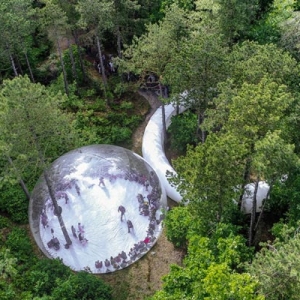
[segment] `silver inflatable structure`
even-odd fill
[[[143,158],[131,151],[120,147],[109,145],[91,145],[74,150],[65,154],[52,163],[45,173],[41,176],[32,193],[29,208],[29,218],[31,230],[38,245],[45,255],[50,258],[61,258],[64,264],[76,271],[87,270],[93,273],[109,273],[127,267],[148,252],[157,240],[162,230],[162,223],[166,207],[166,194],[158,176],[152,168]]]

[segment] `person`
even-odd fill
[[[144,240],[145,245],[146,244],[150,243],[151,240],[150,237],[147,236]]]
[[[80,242],[82,242],[84,238],[82,233],[80,232],[78,236]]]
[[[133,229],[133,225],[131,221],[129,220],[127,221],[128,233],[130,233],[130,230]]]
[[[95,266],[97,269],[101,269],[103,266],[103,262],[98,260],[95,262]]]
[[[74,226],[72,224],[71,229],[72,233],[75,238],[77,238],[77,236],[76,231]]]
[[[44,228],[48,227],[48,218],[44,210],[43,211],[41,215],[41,220],[43,227]]]
[[[149,188],[150,183],[148,179],[147,178],[145,182],[144,183],[144,184],[146,188],[146,191],[148,191],[148,186]]]
[[[127,255],[124,251],[124,249],[120,254],[121,258],[123,258],[123,260],[126,260],[127,259]]]
[[[121,212],[121,223],[123,221],[123,217],[126,211],[125,207],[121,205],[118,207],[118,212]]]
[[[107,258],[104,263],[106,267],[109,267],[110,266],[110,262]]]
[[[115,69],[112,61],[109,62],[110,71],[113,73],[115,72]]]
[[[85,226],[81,225],[81,223],[78,223],[78,232],[80,233],[84,233],[84,227]]]
[[[105,187],[104,179],[102,176],[99,180],[99,186],[101,186]]]

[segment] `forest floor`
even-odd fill
[[[112,287],[114,299],[123,300],[140,300],[145,299],[153,294],[162,287],[162,276],[168,274],[171,264],[182,265],[182,262],[184,254],[182,250],[174,248],[173,244],[167,240],[164,229],[157,242],[150,251],[139,260],[137,262],[126,268],[112,273],[97,275]],[[148,121],[156,110],[161,104],[156,95],[148,91],[139,91],[140,96],[142,96],[148,101],[150,108],[146,114],[143,122],[133,134],[131,150],[140,155],[141,154],[143,134]],[[176,203],[170,199],[168,199],[168,206],[172,207],[176,205]]]

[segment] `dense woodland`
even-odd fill
[[[173,152],[172,163],[179,175],[170,175],[170,181],[177,184],[183,196],[183,203],[169,210],[165,223],[165,232],[171,243],[185,251],[183,266],[171,265],[169,274],[164,276],[162,288],[149,298],[153,300],[212,299],[216,300],[285,299],[299,299],[300,289],[299,237],[300,215],[300,130],[300,2],[292,0],[29,0],[0,0],[0,212],[0,300],[104,299],[115,299],[110,286],[88,272],[73,272],[58,260],[50,260],[40,256],[28,231],[28,206],[30,194],[43,170],[59,156],[77,147],[97,143],[120,145],[129,148],[132,134],[143,120],[137,91],[142,89],[154,93],[164,105],[172,101],[189,108],[186,112],[174,117],[168,130],[166,147]],[[254,204],[258,183],[263,180],[271,186],[261,212],[252,211],[251,215],[242,214],[240,208],[245,185],[251,183],[255,184]]]

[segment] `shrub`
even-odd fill
[[[10,249],[11,253],[14,257],[17,257],[19,262],[29,265],[31,265],[34,261],[34,256],[32,255],[33,251],[32,245],[27,233],[24,229],[17,227],[15,227],[10,233],[7,238],[5,245],[6,247]]]
[[[197,116],[189,111],[187,111],[179,115],[173,116],[171,119],[171,123],[168,129],[168,131],[171,135],[170,145],[173,150],[177,150],[180,153],[184,153],[186,150],[188,144],[195,145],[197,142],[196,132],[197,130]]]
[[[190,213],[187,207],[175,207],[167,213],[167,216],[165,222],[167,239],[173,243],[176,247],[186,247],[187,242],[187,238],[188,232],[191,226],[192,220]]]
[[[23,287],[24,285],[24,290],[28,290],[36,296],[51,295],[53,291],[57,286],[56,282],[58,279],[62,281],[66,281],[69,277],[71,273],[70,269],[62,263],[60,259],[40,259],[36,264],[32,265],[30,269],[23,275],[22,282]]]
[[[0,204],[0,210],[7,213],[11,221],[20,223],[24,223],[28,222],[28,201],[24,193],[20,187],[16,185],[11,185],[7,183],[2,186],[0,193],[1,191]]]
[[[69,276],[68,280],[63,280],[59,277],[57,281],[58,285],[54,290],[52,294],[53,300],[62,300],[60,299],[69,300],[86,300],[91,299],[104,300],[108,300],[112,299],[112,291],[111,287],[104,283],[104,282],[93,275],[83,271]]]

